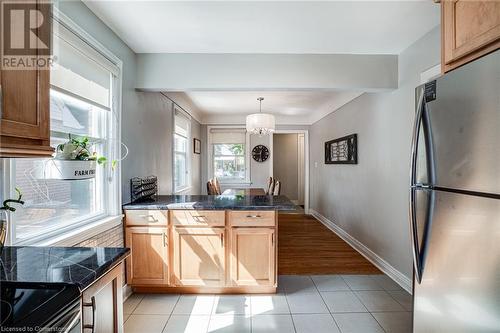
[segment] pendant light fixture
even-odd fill
[[[262,102],[264,99],[263,97],[259,97],[258,100],[260,104],[259,113],[251,114],[246,117],[246,130],[253,134],[266,135],[274,132],[275,128],[275,118],[273,114],[262,113]]]

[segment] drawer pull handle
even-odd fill
[[[160,221],[157,219],[152,215],[140,215],[140,217],[145,219],[149,221],[148,222],[156,223]]]
[[[167,234],[165,233],[163,233],[163,246],[166,247],[167,247],[168,243],[167,242]]]
[[[248,215],[245,217],[250,218],[262,218],[262,216],[260,215]]]
[[[89,303],[84,302],[82,305],[84,306],[82,307],[91,307],[92,309],[92,324],[84,324],[83,327],[84,331],[86,329],[90,329],[92,333],[96,332],[95,331],[95,319],[96,305],[95,298],[93,295],[91,298],[91,302]]]

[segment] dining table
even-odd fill
[[[266,195],[265,189],[261,188],[231,188],[224,190],[221,195]]]

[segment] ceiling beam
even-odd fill
[[[328,55],[308,54],[137,54],[137,74],[136,89],[146,91],[167,91],[242,90],[246,91],[263,90],[329,90],[369,92],[385,91],[398,88],[398,55],[359,55],[337,54]]]

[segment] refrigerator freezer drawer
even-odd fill
[[[438,191],[434,191],[434,201],[427,240],[426,253],[421,283],[414,282],[414,333],[463,333],[500,332],[500,200],[496,199]]]

